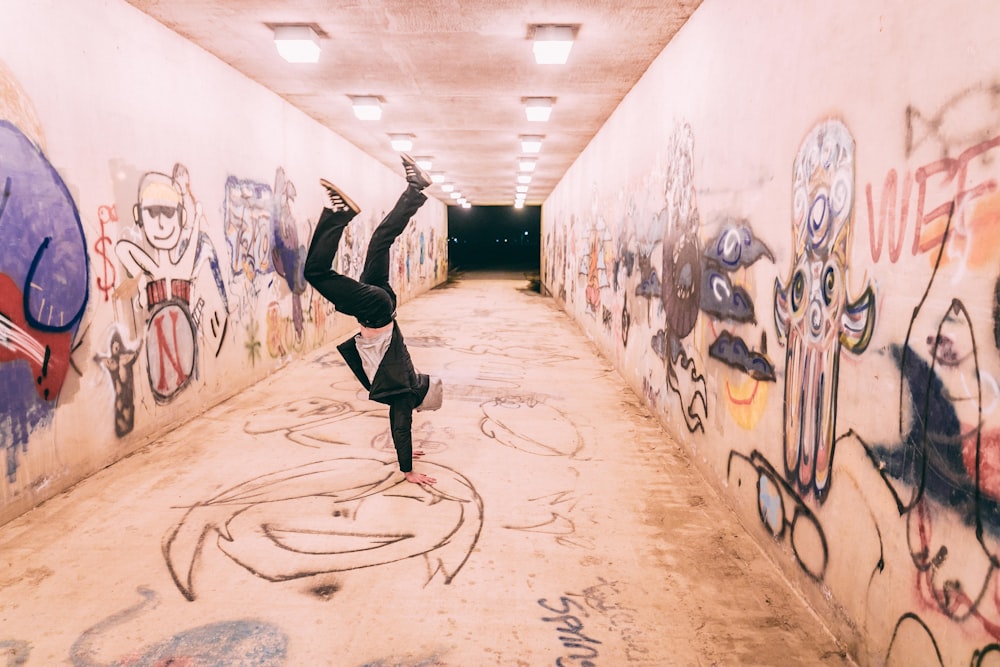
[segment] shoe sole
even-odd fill
[[[321,186],[333,190],[342,198],[344,202],[355,214],[360,213],[360,207],[339,188],[329,181],[325,179],[321,178],[320,181]]]
[[[428,187],[432,182],[429,174],[426,173],[416,162],[411,156],[402,152],[401,157],[404,163],[412,166],[418,179],[418,185],[423,188]]]

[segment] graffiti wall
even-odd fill
[[[991,55],[1000,6],[993,2],[909,3],[852,0],[838,4],[706,2],[656,61],[543,206],[543,288],[571,314],[694,458],[773,559],[865,665],[995,664],[1000,655],[1000,85],[1000,61]]]
[[[291,359],[349,334],[355,322],[337,312],[303,280],[303,265],[310,237],[326,199],[318,179],[327,177],[349,192],[364,210],[349,229],[335,264],[345,273],[357,277],[369,234],[405,187],[402,169],[390,170],[125,3],[85,1],[76,3],[22,2],[5,6],[0,28],[0,284],[0,524],[149,442],[152,438],[260,380]],[[432,198],[418,213],[393,250],[395,292],[404,300],[433,287],[447,277],[445,205]],[[38,44],[59,44],[41,57]]]

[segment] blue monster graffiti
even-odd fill
[[[6,474],[9,481],[16,480],[18,450],[26,451],[31,431],[50,419],[70,365],[73,344],[88,299],[89,277],[86,240],[76,206],[62,179],[39,148],[11,123],[0,119],[0,234],[6,245],[0,261],[0,413],[0,443],[6,451]]]

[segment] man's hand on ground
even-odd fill
[[[417,484],[423,484],[432,485],[436,483],[437,480],[424,474],[411,471],[404,474],[406,481]]]

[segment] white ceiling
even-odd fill
[[[541,204],[627,93],[703,0],[127,0],[129,3],[269,89],[392,169],[400,169],[398,154],[389,144],[388,133],[415,134],[412,156],[428,155],[473,205],[512,205],[520,153],[519,134],[545,134],[526,204]],[[314,24],[322,36],[320,61],[315,64],[288,64],[277,55],[271,25],[290,23]],[[576,42],[566,65],[535,65],[528,36],[533,24],[578,25]],[[354,118],[349,95],[373,95],[384,99],[382,120],[365,122]],[[556,97],[551,119],[546,123],[530,122],[525,119],[522,97]],[[428,193],[448,203],[455,203],[435,185]]]

